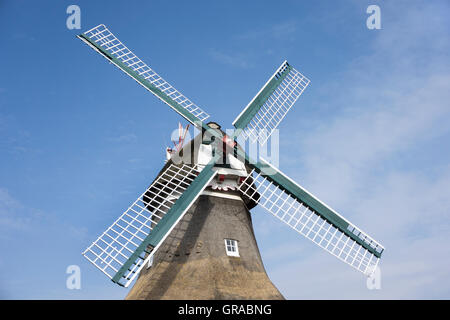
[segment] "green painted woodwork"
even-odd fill
[[[165,102],[177,112],[187,120],[191,122],[196,127],[205,129],[209,129],[209,127],[171,98],[166,94],[146,80],[141,76],[123,63],[108,52],[98,45],[88,37],[81,33],[78,37],[79,37],[86,41],[91,45],[96,48],[98,52],[116,65],[127,74],[143,86],[156,95]]]
[[[244,112],[234,124],[235,128],[240,129],[244,129],[250,122],[264,104],[285,78],[288,75],[292,68],[291,66],[287,65],[287,68],[279,75],[272,78],[246,109]]]
[[[180,216],[189,209],[190,206],[206,185],[215,174],[216,172],[212,169],[218,157],[212,159],[210,163],[206,166],[192,182],[180,197],[176,201],[166,214],[162,218],[149,234],[130,257],[123,265],[112,279],[113,282],[120,284],[120,281],[126,272],[135,262],[148,246],[156,247],[177,221]]]

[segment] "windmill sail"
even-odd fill
[[[103,56],[109,61],[135,80],[145,88],[151,92],[186,119],[195,125],[201,127],[201,122],[204,122],[209,116],[206,112],[192,102],[161,77],[130,50],[116,37],[109,30],[105,25],[102,24],[81,34],[78,37],[92,48]]]
[[[246,196],[252,199],[269,212],[292,228],[330,253],[351,266],[367,275],[374,272],[384,248],[365,233],[348,221],[281,172],[261,158],[261,162],[253,165],[253,170],[239,187],[240,191]]]
[[[264,144],[306,88],[311,81],[284,61],[282,64],[246,107],[238,116],[234,121],[233,124],[241,133],[245,139],[249,138],[254,142],[259,141],[260,145]]]
[[[263,146],[311,81],[284,61],[258,93],[232,123],[236,129],[230,136],[224,135],[219,125],[209,125],[204,121],[210,116],[173,87],[132,52],[102,24],[77,36],[85,43],[153,94],[202,131],[202,142],[210,148],[212,158],[208,164],[176,165],[170,160],[148,189],[105,231],[82,254],[116,284],[128,287],[142,269],[153,257],[155,253],[214,177],[218,170],[227,170],[226,164],[215,163],[224,157],[223,152],[231,153],[254,170],[243,179],[239,174],[238,187],[244,198],[254,201],[293,229],[354,268],[368,275],[374,271],[385,248],[266,161],[255,162],[237,145],[236,138],[240,135]],[[180,127],[179,142],[174,144],[180,153],[187,129],[183,135]]]
[[[215,175],[216,171],[212,171],[213,161],[202,169],[194,166],[184,164],[179,166],[171,164],[166,168],[152,184],[107,230],[84,251],[83,255],[114,282],[126,287],[133,281],[145,264],[149,261],[171,231],[181,219]]]

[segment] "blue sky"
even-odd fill
[[[268,274],[283,294],[289,299],[336,298],[378,299],[450,298],[450,200],[450,126],[450,26],[448,1],[354,1],[280,1],[263,3],[259,1],[171,1],[128,1],[112,5],[105,1],[0,1],[0,32],[2,36],[0,90],[0,298],[37,299],[122,299],[128,291],[111,283],[81,256],[80,252],[106,228],[146,187],[163,165],[164,151],[180,117],[78,40],[74,35],[102,23],[106,24],[125,44],[173,85],[211,115],[211,119],[227,127],[284,59],[311,79],[311,84],[280,127],[280,168],[286,173],[384,245],[387,249],[381,262],[381,290],[368,290],[363,276],[290,230],[261,209],[253,210],[255,231]],[[67,290],[65,269],[70,265],[80,265],[82,275],[82,290]],[[67,30],[66,25],[66,7],[77,3],[81,9],[81,30]],[[382,30],[368,30],[366,9],[372,3],[381,7]]]

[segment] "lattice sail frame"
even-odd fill
[[[101,50],[91,43],[83,37],[78,37],[131,77],[176,111],[188,120],[195,124],[195,120],[203,122],[209,117],[209,115],[177,90],[160,76],[129,49],[113,34],[109,30],[105,25],[102,24],[83,33],[83,35],[102,49]],[[158,89],[173,101],[195,117],[197,119],[189,119],[170,103],[160,96],[156,94],[145,85],[146,82],[152,86]],[[121,66],[123,65],[132,70],[136,74],[131,74]],[[117,59],[120,63],[110,59],[111,56]],[[106,51],[107,55],[106,54],[100,50]]]
[[[358,243],[347,235],[337,227],[300,200],[281,189],[266,176],[262,175],[253,169],[239,187],[243,195],[248,197],[260,205],[270,213],[296,231],[342,261],[348,264],[352,267],[368,276],[375,272],[377,266],[380,258]],[[349,225],[348,230],[356,235],[363,240],[375,250],[381,254],[385,248],[348,221]]]
[[[296,198],[285,192],[254,170],[254,179],[251,173],[241,185],[241,191],[248,196],[251,189],[244,190],[251,182],[258,186],[256,191],[262,194],[257,199],[253,193],[250,197],[275,216],[295,230],[343,261],[360,271],[367,274],[374,271],[378,263],[379,258],[357,242]],[[149,235],[154,227],[158,226],[158,222],[172,207],[183,192],[182,187],[177,195],[176,187],[171,195],[167,195],[154,212],[147,209],[143,197],[151,190],[153,183],[91,246],[87,248],[83,255],[110,278],[114,280],[126,261],[130,260],[141,242]],[[309,84],[310,80],[293,68],[285,61],[236,119],[233,123],[237,129],[233,139],[242,132],[244,138],[249,138],[254,142],[264,144]],[[210,116],[179,92],[149,67],[121,42],[103,24],[89,30],[78,37],[116,66],[196,126],[206,126],[202,123]],[[131,266],[121,278],[125,283],[116,282],[128,286],[146,263],[150,261],[159,246],[179,220],[177,220],[159,243],[150,251],[142,251]],[[347,231],[352,232],[370,245],[383,251],[383,247],[353,225],[349,223]]]
[[[86,258],[107,276],[114,281],[124,264],[131,259],[133,255],[167,212],[171,209],[177,200],[186,190],[202,170],[196,166],[185,165],[179,166],[171,164],[122,215],[83,252],[83,256]],[[154,254],[175,226],[182,218],[187,210],[184,211],[158,244],[151,251],[145,250],[137,256],[131,267],[126,270],[117,283],[126,287],[131,283]],[[200,191],[187,207],[188,209],[201,193]],[[205,188],[214,175],[213,174],[201,190]]]
[[[233,124],[237,129],[241,129],[244,139],[249,139],[253,142],[257,141],[262,145],[265,143],[304,91],[311,81],[298,71],[289,65],[287,61],[284,61],[267,82],[233,122]]]

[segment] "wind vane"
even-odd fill
[[[175,154],[179,153],[182,149],[183,148],[186,137],[186,135],[189,129],[189,125],[188,123],[186,127],[183,132],[183,127],[181,123],[179,123],[178,132],[178,141],[176,141],[172,140],[175,149],[173,149],[169,147],[166,148],[166,160],[168,161]]]

